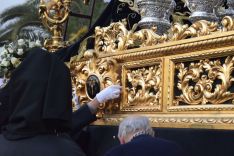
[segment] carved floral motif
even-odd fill
[[[137,65],[133,63],[129,64],[126,64],[123,68],[123,85],[125,85],[124,92],[124,100],[121,106],[121,111],[157,111],[161,110],[161,94],[162,72],[161,63],[152,64],[153,61],[157,61],[156,60],[152,60],[151,59],[151,64],[149,64],[150,61],[148,60],[149,61],[139,62],[148,65],[141,67],[138,61]]]
[[[174,100],[174,104],[177,105],[181,102],[185,103],[189,105],[221,104],[227,101],[234,99],[234,93],[230,93],[229,88],[233,85],[234,77],[233,79],[232,74],[234,67],[234,57],[227,57],[222,65],[220,60],[209,61],[208,59],[199,61],[198,63],[190,63],[189,67],[185,67],[185,63],[180,63],[176,64],[176,69],[179,70],[178,77],[179,80],[177,86],[182,93],[180,96],[176,96],[176,99]],[[222,83],[215,83],[219,80]],[[191,85],[192,83],[193,81],[194,85]]]
[[[156,65],[157,66],[152,66],[148,68],[150,69],[142,68],[134,70],[128,70],[127,73],[127,79],[129,84],[130,82],[131,87],[127,87],[126,89],[128,93],[128,99],[127,103],[129,106],[140,105],[145,105],[143,106],[150,105],[148,106],[158,105],[159,103],[160,92],[159,89],[161,80],[160,79],[161,73],[161,69],[160,67]]]

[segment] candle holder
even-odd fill
[[[46,0],[40,0],[39,13],[42,20],[42,22],[49,30],[52,34],[52,35],[51,39],[47,39],[44,44],[45,48],[49,50],[51,52],[53,52],[57,50],[66,46],[66,42],[63,40],[64,24],[68,18],[70,10],[70,8],[71,0],[50,0],[44,1]]]

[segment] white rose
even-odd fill
[[[36,40],[35,45],[37,46],[41,46],[41,44],[40,40]]]
[[[18,41],[18,45],[21,46],[25,44],[25,43],[24,39],[19,39]]]
[[[21,48],[19,49],[18,49],[17,53],[18,55],[22,55],[24,52],[22,48]]]
[[[8,67],[10,64],[10,62],[5,59],[3,59],[1,63],[2,65],[3,66]]]
[[[14,67],[16,67],[20,64],[20,60],[18,58],[12,57],[11,59],[11,63],[12,63]]]
[[[32,48],[36,46],[36,43],[34,42],[29,42],[29,48]]]
[[[9,53],[13,53],[15,51],[11,48],[8,48]]]

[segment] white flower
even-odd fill
[[[12,71],[11,70],[16,68],[21,62],[24,58],[24,55],[22,55],[30,49],[30,48],[37,47],[42,47],[40,40],[33,41],[25,39],[19,39],[15,45],[15,42],[14,42],[7,44],[2,47],[0,47],[0,77],[4,77],[6,75],[10,75]],[[14,55],[17,54],[16,56]]]
[[[15,51],[11,48],[8,48],[9,53],[13,54],[12,53]]]
[[[41,44],[40,40],[36,40],[35,46],[36,45],[37,46],[41,46]]]
[[[25,43],[24,39],[19,39],[18,41],[18,45],[21,46],[25,44]]]
[[[16,67],[20,64],[20,60],[18,58],[12,57],[11,59],[11,63],[12,63],[14,67]]]
[[[36,43],[34,42],[29,42],[29,48],[32,48],[36,46]]]
[[[17,53],[18,55],[22,55],[24,52],[22,48],[21,48],[19,49],[18,49]]]
[[[4,58],[1,62],[1,65],[5,67],[8,67],[10,64],[10,62],[5,59]]]

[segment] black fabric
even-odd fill
[[[51,53],[38,48],[35,48],[30,51],[25,59],[13,73],[9,82],[5,93],[5,97],[8,97],[8,100],[2,100],[4,104],[2,105],[7,105],[8,109],[9,120],[4,130],[4,136],[8,139],[20,139],[26,137],[34,136],[40,133],[46,133],[55,130],[63,132],[68,132],[71,128],[72,113],[71,90],[71,85],[70,74],[69,70],[64,63]]]
[[[234,130],[220,130],[204,129],[184,128],[186,129],[180,128],[154,128],[156,137],[164,138],[175,142],[181,146],[189,156],[233,156],[234,154],[233,146],[234,146]],[[103,156],[107,151],[115,146],[119,145],[118,137],[117,139],[118,127],[116,126],[95,126],[93,125],[88,128],[86,136],[87,138],[83,140],[88,140],[82,145],[88,149],[87,156]],[[115,136],[115,139],[112,137]]]
[[[89,109],[88,105],[83,105],[83,106],[78,109],[78,110],[73,113],[72,120],[72,130],[70,134],[72,136],[73,140],[77,142],[78,144],[82,146],[83,145],[80,141],[83,136],[81,135],[85,134],[85,131],[83,131],[83,128],[91,123],[96,120],[96,115],[91,113],[90,109]]]
[[[57,133],[45,134],[39,134],[33,137],[21,139],[19,140],[14,140],[14,141],[6,139],[3,135],[0,135],[0,155],[3,156],[59,156],[83,156],[85,155],[83,151],[83,150],[84,148],[85,152],[87,152],[85,147],[83,146],[84,140],[82,140],[82,145],[80,140],[84,137],[85,131],[81,130],[88,124],[97,119],[96,118],[90,111],[87,105],[83,105],[80,109],[73,113],[73,124],[72,139],[68,135],[67,133],[61,133],[55,134]],[[78,144],[81,144],[82,149],[76,145]],[[74,140],[76,141],[76,143],[75,144]]]
[[[125,144],[120,145],[113,148],[106,153],[105,156],[140,156],[144,155],[149,156],[188,156],[182,149],[179,145],[174,142],[160,138],[156,137],[152,137],[148,135],[141,135],[134,138],[129,142]]]
[[[72,56],[78,55],[78,52],[81,42],[88,37],[94,35],[96,26],[100,26],[102,27],[109,26],[111,22],[117,22],[125,18],[126,18],[128,23],[127,28],[130,29],[131,29],[132,26],[140,20],[140,15],[133,11],[129,9],[128,4],[126,3],[121,2],[117,0],[111,0],[108,5],[103,12],[96,22],[93,25],[85,35],[73,44],[65,48],[63,48],[55,52],[55,53],[59,58],[65,62],[68,62]],[[94,38],[93,40],[92,38],[88,40],[87,49],[93,49],[94,47]]]
[[[0,135],[1,133],[2,127],[7,123],[9,116],[8,107],[9,93],[8,89],[10,88],[7,86],[6,86],[2,89],[0,89]]]
[[[91,113],[90,109],[89,109],[88,105],[82,105],[78,110],[73,113],[72,123],[72,130],[71,134],[72,138],[82,149],[85,153],[88,153],[89,149],[87,148],[87,144],[90,139],[87,131],[87,127],[84,127],[96,120],[96,115]]]
[[[88,105],[83,105],[83,106],[78,109],[78,110],[73,113],[72,120],[72,132],[75,133],[79,131],[84,127],[91,123],[92,122],[96,120],[96,115],[91,113],[90,109],[89,109]]]
[[[1,124],[6,124],[2,135],[0,135],[0,155],[7,156],[70,156],[85,156],[84,152],[77,145],[74,141],[78,142],[83,127],[96,120],[96,116],[92,114],[87,105],[84,105],[74,113],[72,113],[71,92],[71,87],[70,72],[66,65],[53,54],[38,48],[35,48],[30,51],[25,59],[13,73],[9,83],[0,92],[0,98],[1,104],[0,111],[5,114],[0,114],[5,120],[1,120]],[[71,129],[71,132],[72,140],[69,133]]]
[[[3,135],[0,135],[0,155],[3,156],[85,156],[85,155],[82,151],[76,144],[76,143],[72,141],[70,137],[65,134],[63,134],[58,136],[56,135],[38,135],[34,137],[22,139],[23,140],[11,141],[7,140]]]

